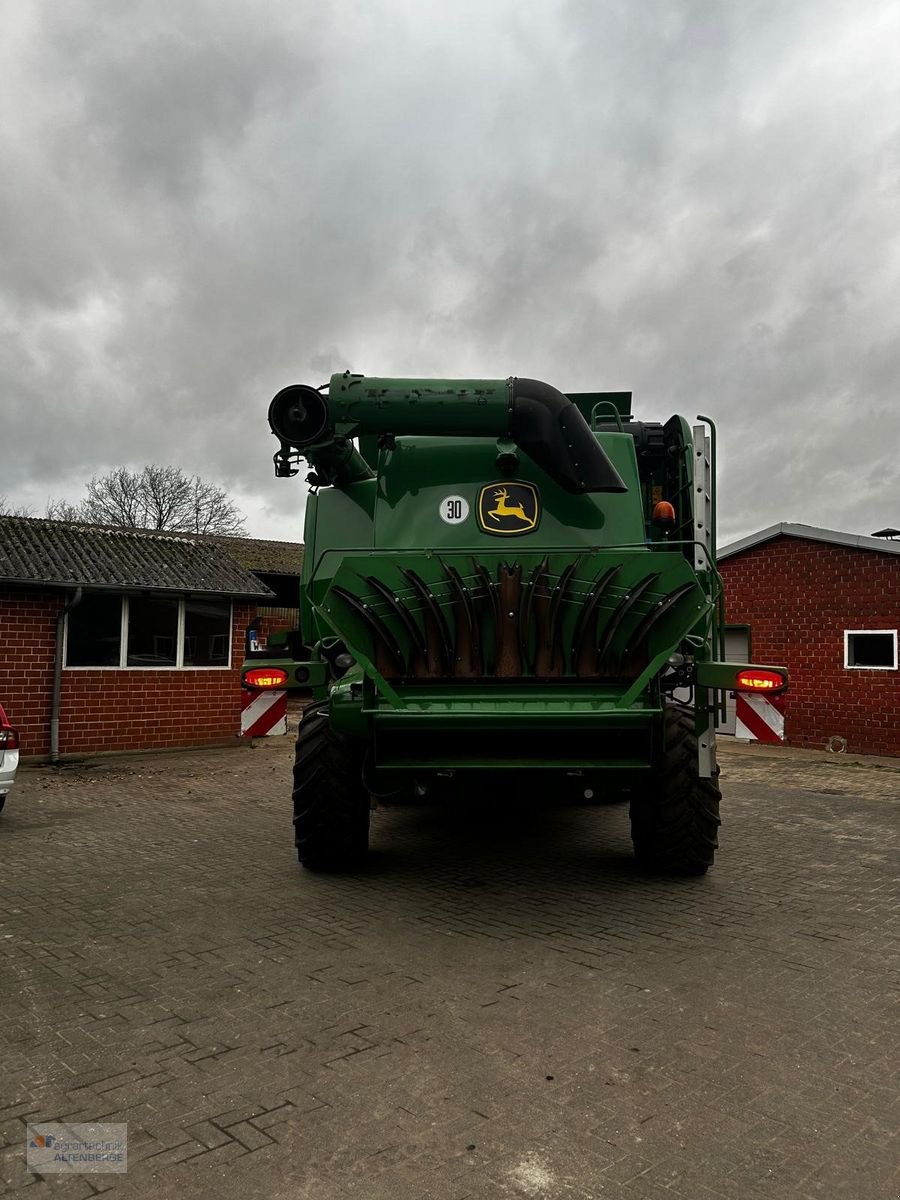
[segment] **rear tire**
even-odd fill
[[[698,776],[698,752],[693,710],[675,705],[667,705],[663,720],[663,747],[660,759],[647,785],[632,797],[630,806],[631,832],[636,858],[642,866],[657,873],[677,875],[703,875],[712,864],[718,844],[717,831],[720,824],[719,808],[721,795],[717,779],[703,779]]]
[[[326,705],[307,710],[300,722],[295,755],[293,799],[293,819],[298,860],[308,869],[323,871],[353,870],[363,865],[367,854],[370,810],[369,796],[362,782],[362,746],[332,729]]]

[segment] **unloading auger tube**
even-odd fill
[[[506,380],[471,379],[438,381],[368,377],[347,373],[331,376],[327,397],[309,385],[291,385],[278,392],[269,405],[269,425],[282,444],[274,457],[276,476],[296,475],[295,461],[304,457],[315,470],[315,483],[342,487],[374,476],[370,467],[351,441],[356,437],[375,436],[386,438],[401,436],[493,437],[516,445],[565,490],[571,493],[620,493],[629,490],[574,403],[559,391],[542,381],[512,377]]]

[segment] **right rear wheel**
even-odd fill
[[[657,873],[680,875],[702,875],[712,865],[718,844],[717,831],[720,824],[719,807],[721,795],[716,778],[705,779],[698,776],[698,749],[693,710],[675,704],[667,706],[664,714],[663,749],[660,760],[647,783],[632,796],[630,807],[632,839],[636,857],[641,865]]]
[[[307,709],[299,725],[294,768],[293,818],[298,859],[303,866],[312,870],[333,871],[357,869],[364,863],[368,848],[370,801],[362,780],[362,749],[360,743],[335,731],[329,722],[328,705]]]

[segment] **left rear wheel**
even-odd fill
[[[358,869],[364,864],[368,851],[370,799],[362,780],[363,745],[334,730],[329,720],[328,705],[309,708],[300,722],[295,755],[293,799],[293,819],[298,860],[310,870],[333,871]]]

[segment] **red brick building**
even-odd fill
[[[219,744],[233,740],[240,730],[240,672],[247,628],[256,620],[258,607],[273,602],[275,595],[219,541],[187,535],[124,530],[28,518],[0,517],[0,700],[21,737],[23,755],[72,754]]]
[[[786,699],[785,740],[800,747],[845,749],[856,753],[900,756],[900,671],[898,667],[898,631],[900,627],[900,541],[841,533],[797,524],[778,524],[723,548],[717,557],[725,585],[726,620],[730,638],[729,657],[739,653],[742,639],[751,661],[788,666],[791,684]]]

